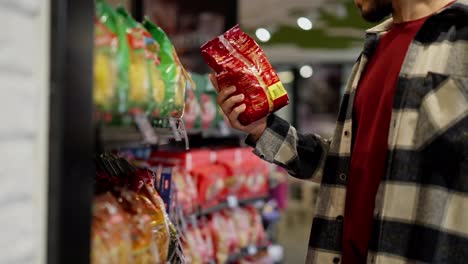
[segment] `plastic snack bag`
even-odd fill
[[[126,94],[128,87],[128,83],[122,70],[125,68],[125,64],[128,54],[125,37],[125,32],[122,32],[121,26],[121,20],[117,13],[112,8],[102,0],[97,0],[96,5],[95,32],[95,39],[94,43],[95,47],[94,60],[94,81],[93,96],[97,111],[97,119],[109,123],[115,122],[119,119],[115,116],[121,114],[126,111]]]
[[[239,26],[235,26],[220,36],[208,42],[201,47],[201,52],[205,61],[216,73],[219,87],[224,87],[235,86],[237,89],[235,94],[244,94],[245,98],[243,102],[246,106],[246,111],[239,115],[239,120],[243,125],[247,125],[264,117],[270,113],[274,112],[287,105],[289,101],[287,93],[279,78],[268,61],[263,51],[254,40],[239,28]]]
[[[160,47],[158,43],[154,40],[150,33],[146,29],[143,32],[145,43],[146,50],[145,48],[146,57],[148,65],[147,65],[149,73],[150,81],[149,85],[153,96],[152,100],[154,104],[148,110],[149,112],[153,111],[152,115],[159,118],[159,107],[163,104],[164,100],[165,90],[165,84],[164,80],[159,68],[161,61],[159,57]]]
[[[190,130],[195,129],[201,129],[201,109],[199,93],[204,84],[202,76],[194,73],[190,73],[190,75],[195,84],[198,89],[194,89],[191,87],[187,87],[186,94],[186,99],[184,117],[185,125],[186,129]]]
[[[128,102],[129,108],[128,110],[131,115],[147,112],[147,110],[152,108],[153,104],[152,95],[150,70],[149,69],[151,65],[151,61],[147,59],[147,53],[144,32],[145,31],[143,27],[131,17],[123,7],[119,7],[117,11],[123,18],[125,23],[128,47],[129,47],[128,68],[127,67],[129,85],[128,88]]]
[[[130,225],[131,223],[128,215],[123,210],[115,198],[110,193],[106,193],[95,198],[93,205],[92,232],[92,242],[91,263],[96,264],[110,264],[108,263],[125,264],[130,263],[132,259],[131,251],[132,249],[132,243],[130,229]]]
[[[131,228],[133,247],[132,246],[133,262],[131,263],[140,264],[149,264],[162,262],[160,256],[162,248],[157,244],[157,240],[155,240],[154,227],[156,209],[150,207],[152,204],[134,192],[124,190],[120,194],[119,202],[124,209],[130,216],[132,224]]]
[[[147,213],[152,216],[153,231],[155,235],[156,242],[159,250],[159,257],[164,263],[168,257],[169,246],[171,237],[170,228],[170,222],[166,213],[166,209],[164,203],[162,199],[156,191],[151,185],[145,183],[137,192],[145,203],[148,209]],[[153,211],[151,214],[151,209]]]
[[[159,66],[165,85],[166,90],[165,92],[164,103],[161,107],[160,112],[160,116],[167,116],[179,118],[183,116],[185,104],[185,91],[188,82],[195,88],[193,81],[182,65],[171,42],[163,30],[146,18],[143,24],[155,40],[159,43],[160,47],[159,56],[161,60],[161,64]]]

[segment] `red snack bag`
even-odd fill
[[[255,41],[238,27],[237,25],[223,34],[208,42],[201,47],[201,52],[205,61],[217,74],[217,78],[219,87],[224,87],[235,86],[237,89],[234,95],[243,93],[246,96],[243,102],[246,106],[246,111],[239,115],[239,120],[243,125],[247,125],[266,116],[270,113],[274,112],[285,106],[290,102],[286,91],[278,76],[267,59],[263,51]]]
[[[192,178],[186,171],[179,168],[175,168],[173,176],[173,181],[177,190],[177,196],[176,194],[177,203],[181,205],[185,214],[189,214],[193,212],[198,198],[197,190]]]
[[[215,258],[214,246],[211,231],[209,226],[207,222],[204,222],[199,226],[200,234],[204,242],[203,261],[203,263],[208,263]]]
[[[204,167],[196,168],[191,172],[197,186],[199,200],[199,204],[204,208],[207,208],[216,205],[219,201],[223,192],[224,188],[224,179],[227,175],[227,171],[225,167],[220,165],[209,165]]]
[[[250,214],[250,221],[249,240],[250,244],[260,246],[265,245],[267,242],[267,238],[265,230],[262,222],[262,218],[258,210],[251,206],[247,208],[247,209]]]

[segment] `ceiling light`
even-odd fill
[[[264,42],[268,42],[271,38],[271,34],[267,29],[263,28],[258,28],[255,33],[257,38],[261,41]]]
[[[304,78],[310,78],[313,74],[313,68],[309,65],[305,65],[301,67],[299,71],[300,75]]]
[[[299,17],[297,20],[297,24],[301,29],[306,30],[311,30],[313,28],[313,24],[311,20],[309,18],[303,17]]]

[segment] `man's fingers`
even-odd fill
[[[240,123],[239,123],[238,119],[239,115],[245,111],[246,110],[246,106],[247,105],[243,104],[239,106],[233,109],[233,110],[229,115],[229,119],[231,123],[235,128],[239,128]]]
[[[217,102],[220,106],[231,96],[231,94],[235,92],[236,90],[237,89],[233,86],[231,86],[223,89],[218,93]]]
[[[225,100],[221,106],[221,107],[225,113],[230,113],[232,109],[236,104],[241,103],[244,99],[245,96],[242,94],[238,94],[240,95],[232,96],[226,100]]]

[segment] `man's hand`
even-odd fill
[[[243,126],[238,119],[239,115],[246,110],[246,105],[242,104],[236,107],[234,106],[240,103],[245,99],[243,94],[232,96],[232,94],[236,91],[236,87],[233,86],[229,87],[218,87],[216,76],[210,74],[210,78],[213,85],[218,92],[217,102],[222,109],[225,115],[227,116],[231,126],[236,129],[244,132],[249,134],[255,142],[259,139],[265,130],[267,125],[266,117],[259,120],[247,126]]]

